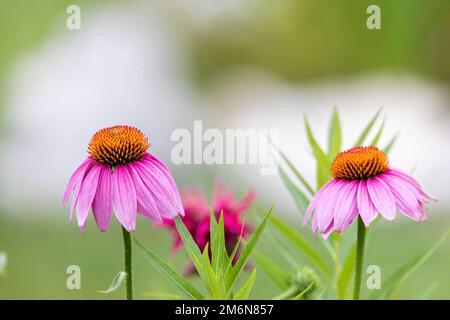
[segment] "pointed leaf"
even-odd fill
[[[300,232],[299,232],[283,222],[275,216],[271,216],[270,220],[273,226],[277,228],[280,232],[282,234],[286,237],[295,245],[302,250],[302,251],[309,259],[325,276],[329,277],[330,273],[329,269],[327,265],[321,256],[317,254],[317,251]]]
[[[203,275],[202,264],[202,255],[198,246],[193,239],[191,234],[184,224],[179,215],[174,220],[179,234],[182,240],[185,249],[194,265],[198,272],[201,276]]]
[[[380,127],[375,136],[370,144],[370,146],[377,146],[379,140],[382,134],[385,124],[385,119],[383,119],[383,121]]]
[[[350,283],[353,274],[355,261],[356,251],[356,242],[352,247],[344,262],[344,263],[338,277],[338,285],[337,283],[338,296],[341,300],[346,298],[346,293]]]
[[[301,300],[306,293],[313,287],[314,283],[314,281],[312,281],[304,290],[292,299],[293,300]]]
[[[146,248],[142,245],[135,239],[134,239],[136,243],[143,251],[146,256],[149,260],[152,265],[161,273],[167,277],[177,286],[189,297],[193,299],[204,299],[201,293],[196,289],[167,263],[158,256]]]
[[[308,207],[309,203],[309,201],[302,191],[294,184],[286,174],[284,170],[280,167],[279,170],[280,176],[285,186],[291,195],[302,215],[305,213]]]
[[[245,283],[241,289],[234,295],[233,300],[245,300],[247,299],[250,292],[253,287],[255,281],[256,273],[256,268],[254,268],[250,276]]]
[[[273,205],[257,228],[253,233],[250,239],[243,249],[241,254],[238,260],[232,269],[229,277],[227,280],[227,292],[226,296],[229,296],[237,279],[255,248],[260,239],[265,228],[268,220],[273,210]]]
[[[221,212],[215,235],[212,244],[212,265],[215,273],[218,273],[219,268],[224,267],[226,254],[225,244],[224,225],[224,221],[223,212]]]
[[[361,133],[354,145],[355,147],[357,146],[361,146],[364,142],[367,136],[376,122],[380,115],[382,110],[382,108],[381,107],[371,119]]]
[[[330,162],[328,157],[319,145],[316,140],[312,132],[306,116],[305,115],[304,119],[308,140],[313,151],[314,156],[316,160],[317,170],[316,174],[317,176],[317,190],[321,187],[328,181],[331,179],[330,166]]]
[[[127,276],[127,273],[123,271],[121,271],[114,277],[111,284],[108,289],[104,290],[97,290],[97,292],[107,294],[116,291],[122,284],[125,280]]]
[[[377,291],[372,295],[371,294],[371,299],[384,299],[388,298],[393,291],[400,285],[416,270],[429,259],[436,250],[447,240],[449,233],[447,232],[444,236],[437,241],[433,246],[421,254],[412,259],[405,264],[399,269],[395,272],[382,284],[381,289]]]
[[[399,134],[398,133],[393,136],[393,137],[383,149],[384,153],[388,154],[392,148],[398,138]]]
[[[253,254],[253,259],[259,267],[263,269],[263,270],[281,290],[287,290],[290,285],[289,276],[287,272],[286,272],[274,262],[270,259],[266,257],[256,250]]]
[[[209,257],[209,243],[207,243],[204,250],[202,255],[203,257],[203,261],[204,279],[205,285],[212,296],[216,295],[215,294],[215,288],[216,284],[214,271],[212,268],[211,263]]]
[[[339,114],[336,108],[334,108],[332,114],[329,130],[328,147],[328,154],[330,163],[341,150],[342,139],[341,126],[340,121]]]

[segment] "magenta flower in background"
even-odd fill
[[[99,229],[104,232],[108,230],[111,215],[113,208],[117,218],[123,227],[130,233],[136,229],[136,221],[138,213],[155,222],[161,223],[164,218],[171,219],[179,214],[183,216],[184,212],[178,190],[168,168],[159,159],[146,152],[150,145],[142,132],[135,128],[127,126],[115,126],[98,131],[91,140],[88,149],[89,156],[76,170],[70,179],[63,197],[63,205],[67,203],[72,193],[73,195],[70,208],[70,220],[73,221],[73,214],[76,208],[78,224],[81,230],[84,231],[90,207]]]
[[[233,191],[224,187],[222,183],[217,181],[215,187],[212,207],[217,219],[219,219],[220,213],[223,212],[225,239],[226,249],[230,255],[241,236],[245,239],[252,230],[252,227],[243,223],[243,215],[254,200],[255,194],[251,191],[240,201],[236,201]],[[185,215],[181,218],[187,228],[202,252],[206,245],[210,240],[210,210],[211,206],[208,203],[202,190],[196,189],[187,189],[182,191],[182,199]],[[172,230],[172,235],[174,240],[172,248],[174,250],[179,249],[182,243],[181,239],[172,220],[164,219],[164,226]],[[195,269],[189,268],[186,274],[191,274]]]
[[[332,231],[343,232],[359,214],[366,227],[376,218],[379,212],[386,220],[394,220],[397,211],[415,221],[425,220],[426,216],[424,212],[426,200],[436,200],[426,193],[414,178],[401,170],[389,167],[387,156],[376,147],[356,147],[337,155],[332,164],[331,170],[334,178],[324,185],[315,195],[312,199],[305,215],[304,225],[314,212],[312,223],[312,231],[321,233],[325,240]]]

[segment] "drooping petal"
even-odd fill
[[[420,204],[420,200],[421,196],[414,188],[412,185],[410,185],[394,175],[386,174],[380,175],[380,179],[381,179],[388,184],[395,199],[397,208],[401,213],[414,220],[420,220],[423,215],[422,209]]]
[[[96,194],[99,178],[100,172],[103,165],[95,164],[86,175],[82,182],[80,191],[77,202],[77,218],[79,226],[84,228],[89,211],[93,201]]]
[[[136,189],[137,200],[137,204],[138,212],[153,221],[158,223],[162,223],[162,219],[159,213],[152,195],[150,191],[144,183],[138,172],[135,168],[133,163],[129,165],[131,175]]]
[[[385,173],[387,174],[395,176],[401,179],[408,184],[414,187],[417,191],[423,197],[427,200],[437,201],[437,199],[426,192],[423,189],[420,185],[412,176],[401,170],[396,168],[391,168]]]
[[[147,153],[143,158],[152,168],[156,169],[155,174],[161,173],[164,176],[158,178],[162,181],[166,180],[166,182],[170,185],[169,189],[176,203],[176,207],[180,215],[184,216],[184,211],[180,195],[176,184],[171,174],[169,169],[161,160],[156,157],[152,155]]]
[[[337,179],[334,183],[329,185],[329,186],[321,198],[320,202],[316,208],[315,214],[317,217],[317,221],[318,229],[322,234],[326,231],[333,220],[334,216],[334,209],[341,190],[351,182],[349,182],[341,179]]]
[[[395,199],[388,185],[382,180],[377,177],[373,177],[367,180],[367,186],[368,192],[374,206],[386,220],[393,220],[395,217],[396,208]]]
[[[351,181],[344,186],[340,191],[340,193],[335,202],[333,213],[334,219],[334,229],[340,232],[344,231],[348,225],[350,220],[356,216],[354,212],[357,212],[357,199],[358,181]]]
[[[137,200],[136,191],[128,167],[120,165],[116,166],[112,175],[113,198],[115,213],[117,218],[125,229],[129,232],[133,232],[136,226],[137,210]]]
[[[139,162],[135,162],[134,167],[137,171],[140,177],[152,195],[159,213],[162,217],[167,218],[172,218],[179,214],[180,210],[178,207],[177,201],[171,191],[171,187],[169,182],[165,178],[161,178],[161,175],[156,173],[155,172],[148,162],[144,163]]]
[[[328,188],[336,184],[338,180],[333,178],[324,185],[323,185],[321,189],[319,189],[310,201],[310,202],[303,221],[303,225],[306,225],[311,215],[315,210],[320,203],[320,200],[322,196],[327,194],[327,192]]]
[[[368,192],[367,187],[367,182],[363,180],[359,182],[357,197],[357,204],[360,215],[366,227],[368,227],[373,220],[377,217],[378,213],[377,209],[374,206]]]
[[[92,161],[92,159],[88,157],[88,158],[83,161],[81,165],[77,168],[69,180],[65,191],[63,195],[62,202],[64,207],[66,205],[74,188],[77,183],[81,182],[84,176],[86,169],[88,168]]]
[[[108,230],[112,211],[112,179],[112,175],[111,170],[109,165],[103,165],[101,169],[97,190],[92,206],[93,214],[98,227],[102,232],[106,232]]]

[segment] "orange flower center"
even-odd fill
[[[149,147],[150,146],[146,137],[141,131],[135,128],[127,126],[115,126],[113,127],[103,129],[94,134],[88,146],[88,153],[93,159],[102,164],[108,164],[112,166],[123,165],[141,159]]]
[[[340,153],[339,153],[334,160],[331,167],[332,175],[336,178],[350,180],[364,180],[385,172],[388,168],[388,158],[382,151],[375,147],[356,147]]]

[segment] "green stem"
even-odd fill
[[[133,286],[132,253],[131,234],[124,228],[122,227],[123,240],[124,244],[124,253],[125,271],[127,275],[126,278],[126,299],[129,300],[133,300]]]
[[[357,239],[356,257],[355,264],[354,285],[354,289],[353,300],[359,300],[360,296],[361,281],[363,264],[364,252],[366,229],[363,222],[359,216],[358,220]]]

